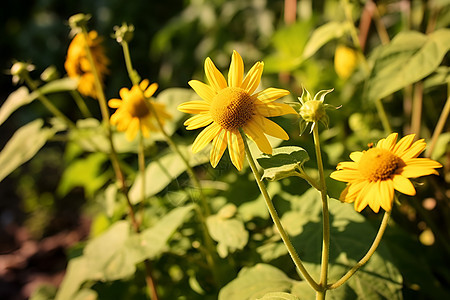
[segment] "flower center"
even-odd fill
[[[228,87],[221,90],[213,99],[210,110],[211,115],[213,120],[226,130],[232,130],[240,128],[248,122],[252,118],[254,110],[254,101],[250,95],[241,88],[232,87]]]
[[[130,114],[133,117],[142,118],[148,115],[150,112],[145,99],[140,95],[138,95],[131,93],[128,98],[126,102],[124,104],[126,105],[126,109]]]
[[[398,157],[389,151],[384,149],[372,148],[366,151],[365,151],[359,162],[358,168],[361,174],[367,179],[371,181],[375,181],[384,180],[390,178],[400,167],[404,166],[404,162]]]

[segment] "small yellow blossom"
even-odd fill
[[[432,174],[439,174],[435,169],[443,166],[439,163],[427,158],[417,158],[424,151],[426,144],[423,139],[413,142],[415,135],[413,134],[406,136],[396,143],[398,135],[397,133],[392,133],[385,139],[381,139],[374,148],[361,152],[354,152],[349,155],[353,162],[342,162],[338,164],[337,171],[333,172],[330,177],[339,181],[348,182],[347,186],[341,194],[340,200],[349,203],[354,202],[355,210],[359,212],[363,210],[367,205],[375,212],[379,211],[380,207],[387,211],[392,209],[394,194],[394,189],[404,194],[412,196],[416,194],[416,190],[409,179]]]
[[[86,40],[84,37],[83,33],[77,33],[68,48],[66,60],[64,65],[69,77],[79,79],[78,88],[79,92],[83,95],[92,97],[93,98],[97,98],[97,94],[95,86],[95,80],[89,60],[86,51]],[[87,43],[91,51],[94,62],[100,81],[103,83],[105,75],[109,72],[107,66],[110,62],[104,53],[104,49],[101,44],[102,40],[98,35],[96,31],[90,31],[88,34],[88,38]]]
[[[108,105],[112,108],[117,108],[116,112],[111,117],[110,121],[112,125],[117,125],[117,130],[119,131],[126,132],[126,138],[130,141],[134,139],[138,131],[141,130],[144,137],[149,137],[150,131],[158,131],[157,121],[155,117],[151,112],[149,105],[152,105],[160,121],[164,124],[165,120],[171,119],[171,115],[166,112],[164,104],[155,102],[148,99],[154,94],[158,87],[156,83],[149,85],[149,80],[145,79],[139,85],[134,85],[130,90],[126,88],[122,88],[119,92],[121,99],[112,99],[108,101]]]

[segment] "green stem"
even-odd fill
[[[58,118],[63,122],[70,128],[72,129],[76,128],[76,125],[69,119],[55,106],[52,103],[39,89],[35,83],[30,77],[28,73],[25,72],[23,75],[23,78],[28,86],[33,91],[38,95],[37,97],[41,102],[54,116]]]
[[[371,246],[368,251],[361,260],[348,271],[344,276],[334,283],[329,285],[327,289],[335,289],[343,284],[360,268],[369,260],[376,250],[380,243],[386,228],[387,227],[391,212],[387,210],[384,215],[377,234]]]
[[[84,118],[88,118],[92,117],[92,115],[89,110],[86,104],[81,96],[78,91],[72,91],[70,92],[75,102],[78,107]]]
[[[128,194],[128,188],[122,171],[120,167],[119,161],[112,137],[112,131],[109,118],[110,117],[108,108],[102,85],[98,73],[90,48],[87,42],[89,39],[87,30],[85,26],[81,26],[82,32],[86,41],[86,55],[92,69],[92,73],[94,77],[96,89],[102,115],[103,123],[107,130],[107,136],[109,143],[111,152],[110,153],[110,159],[122,192],[125,196],[129,210],[129,214],[133,228],[138,234],[140,230],[139,224],[136,218],[133,207]],[[144,261],[146,272],[146,281],[149,288],[149,293],[152,300],[158,300],[157,290],[152,275],[150,263],[147,259],[146,261]]]
[[[389,134],[392,132],[392,128],[391,126],[385,110],[381,99],[377,99],[375,102],[377,111],[383,126],[384,130],[387,133],[385,134]]]
[[[289,237],[281,223],[280,219],[275,208],[266,188],[262,181],[256,165],[248,145],[246,136],[244,132],[240,128],[240,133],[244,142],[245,152],[256,182],[263,196],[272,219],[288,251],[288,252],[297,268],[298,268],[305,279],[315,291],[320,290],[320,287],[310,275],[304,266],[295,249],[291,242]]]
[[[321,266],[321,271],[320,280],[319,284],[321,288],[316,294],[316,299],[325,299],[325,297],[327,286],[328,271],[329,257],[330,235],[330,226],[328,205],[327,190],[325,180],[323,164],[320,146],[320,141],[319,137],[318,126],[314,126],[313,131],[315,150],[319,174],[320,192],[322,201],[323,227],[322,255]]]
[[[170,148],[180,157],[186,167],[187,173],[191,181],[200,195],[200,201],[201,209],[196,205],[197,216],[199,217],[204,239],[206,250],[206,259],[209,266],[213,273],[217,283],[221,284],[221,275],[216,267],[215,259],[216,255],[214,255],[215,251],[214,243],[208,231],[206,223],[206,218],[211,214],[207,199],[203,192],[202,187],[189,162],[177,145],[168,134],[164,128],[164,126],[151,101],[147,102],[151,115],[152,114],[157,122],[158,128],[163,135]],[[122,41],[121,44],[123,51],[128,74],[133,85],[137,85],[140,89],[139,82],[139,77],[132,65],[128,44],[126,41]],[[141,88],[142,96],[149,100],[145,95],[143,90]]]
[[[428,148],[425,154],[426,157],[431,157],[436,144],[438,139],[444,128],[444,126],[448,119],[450,111],[450,84],[448,84],[447,89],[448,98],[447,99],[438,121],[435,128]]]
[[[317,190],[320,190],[319,184],[303,170],[301,169],[297,171],[299,172],[297,176],[307,181],[311,186]]]
[[[141,200],[140,207],[142,208],[144,204],[146,196],[146,191],[145,187],[146,183],[146,179],[145,160],[145,153],[144,138],[142,128],[142,124],[140,120],[139,121],[139,134],[138,155],[138,160],[139,170],[141,178]]]
[[[421,118],[422,114],[423,94],[423,83],[424,82],[420,81],[414,85],[413,102],[412,108],[411,123],[411,133],[417,134],[416,135],[416,137],[420,136]]]

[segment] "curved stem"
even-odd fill
[[[41,102],[54,116],[58,118],[63,122],[70,128],[72,129],[76,128],[76,125],[69,119],[55,106],[53,104],[39,89],[35,83],[30,77],[28,73],[25,72],[23,75],[23,78],[30,89],[36,93],[37,93],[37,97]]]
[[[377,99],[375,102],[377,110],[379,116],[386,134],[390,134],[392,132],[392,128],[391,126],[385,110],[381,99]]]
[[[387,227],[391,212],[387,210],[384,215],[377,234],[371,246],[368,251],[360,261],[347,272],[344,276],[334,283],[329,285],[327,289],[333,289],[337,288],[343,284],[360,268],[367,262],[374,253],[379,245],[386,228]]]
[[[316,295],[316,299],[325,299],[325,297],[327,286],[328,271],[329,257],[330,233],[329,211],[328,208],[327,187],[326,186],[321,152],[320,145],[320,141],[319,137],[318,126],[314,126],[313,131],[315,150],[317,162],[319,173],[319,177],[320,191],[322,202],[323,228],[322,254],[321,267],[321,272],[319,285],[321,286],[322,290],[318,291]]]
[[[297,268],[298,268],[305,279],[315,291],[320,290],[320,287],[310,275],[304,266],[297,253],[281,223],[280,219],[270,197],[266,188],[262,181],[254,160],[250,150],[248,146],[247,139],[245,134],[240,128],[240,133],[244,142],[245,152],[256,182],[262,194],[267,206],[272,219],[292,259]]]
[[[70,92],[75,102],[78,107],[84,118],[88,118],[92,117],[92,115],[83,99],[78,91],[75,90]]]

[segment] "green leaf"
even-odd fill
[[[3,124],[10,115],[19,108],[29,103],[33,100],[29,95],[30,95],[27,87],[23,86],[10,94],[3,104],[0,109],[0,125]]]
[[[432,153],[431,158],[434,160],[441,159],[439,158],[443,157],[448,150],[450,146],[450,132],[445,132],[440,134],[438,138],[433,152]]]
[[[150,163],[148,165],[145,172],[145,198],[152,196],[161,191],[187,169],[185,164],[178,154],[169,152],[155,159]],[[193,154],[191,150],[191,146],[186,146],[178,145],[180,150],[188,160],[191,167],[203,164],[209,161],[208,149],[203,150],[199,153]],[[135,181],[131,187],[129,194],[131,202],[134,204],[139,203],[142,199],[141,191],[142,179],[139,173]]]
[[[254,299],[260,297],[262,297],[268,293],[273,292],[289,292],[291,289],[295,281],[286,276],[282,271],[272,266],[265,264],[258,264],[253,267],[247,268],[243,268],[239,273],[237,278],[233,280],[220,290],[218,300],[237,300]]]
[[[40,285],[39,287],[34,290],[30,298],[30,300],[43,300],[54,299],[57,290],[55,286],[51,285],[43,284],[45,285]]]
[[[340,38],[346,34],[349,30],[351,28],[351,24],[348,22],[329,22],[314,30],[305,47],[303,54],[303,59],[307,59],[316,53],[320,48],[331,40]]]
[[[330,199],[329,205],[331,228],[329,282],[335,281],[348,271],[367,251],[376,235],[376,231],[367,220],[353,209],[353,205]],[[340,288],[329,292],[330,296],[334,294],[336,299],[402,299],[401,289],[402,285],[402,278],[398,270],[392,263],[392,258],[386,246],[382,243],[366,265],[359,270],[345,285],[350,289]],[[321,202],[318,198],[319,193],[313,189],[301,196],[285,194],[281,196],[292,201],[292,209],[298,213],[298,217],[305,220],[300,233],[292,238],[293,245],[302,253],[302,259],[305,263],[305,267],[309,270],[313,278],[319,278],[320,272],[320,262],[322,238],[322,225],[320,220]],[[342,294],[347,295],[343,298],[339,298]],[[315,198],[312,193],[317,194]]]
[[[230,215],[230,207],[233,206],[236,212],[236,208],[232,203],[223,207],[216,215],[212,215],[207,218],[206,223],[209,233],[214,240],[218,242],[217,248],[219,255],[223,258],[236,251],[237,250],[242,250],[247,244],[249,236],[248,231],[246,230],[242,221],[233,217],[234,213]]]
[[[429,88],[433,87],[450,83],[450,67],[443,66],[439,66],[434,73],[424,80],[424,88]]]
[[[379,49],[371,58],[374,64],[368,82],[366,89],[367,99],[372,100],[381,99],[399,90],[404,87],[420,80],[427,76],[437,69],[443,58],[450,49],[450,29],[440,29],[428,35],[413,31],[409,32],[401,32],[387,45]]]
[[[276,50],[276,52],[264,58],[264,71],[267,73],[276,73],[282,71],[291,71],[299,67],[303,61],[302,53],[308,38],[308,34],[311,27],[311,22],[298,22],[294,24],[276,31],[272,38],[272,43]]]
[[[74,296],[73,300],[96,300],[98,297],[97,292],[93,290],[89,289],[85,288],[87,289],[82,289]]]
[[[72,299],[79,289],[83,282],[89,278],[88,273],[89,275],[90,268],[85,257],[81,256],[70,260],[66,269],[66,273],[56,295],[55,300],[61,300]]]
[[[285,146],[285,147],[274,148],[272,155],[265,154],[266,157],[262,157],[257,159],[259,164],[264,168],[264,173],[263,178],[266,178],[271,181],[275,180],[279,180],[286,177],[293,176],[300,174],[298,171],[305,162],[309,160],[308,154],[303,148],[295,146]]]
[[[40,93],[45,94],[61,92],[76,90],[78,86],[78,80],[66,77],[61,79],[54,80],[40,87],[38,90]],[[33,92],[31,95],[32,97],[37,98],[38,94],[37,92]]]
[[[159,220],[154,226],[141,232],[140,236],[139,234],[140,243],[143,252],[144,258],[148,258],[152,259],[159,255],[166,250],[167,243],[177,228],[181,226],[185,221],[191,211],[193,210],[194,206],[192,205],[185,205],[187,206],[178,207],[172,210],[166,215]]]
[[[109,174],[104,171],[103,164],[108,160],[108,156],[103,153],[93,153],[85,157],[78,159],[73,162],[65,169],[58,187],[57,192],[60,196],[65,196],[75,187],[83,187],[87,196],[92,197],[96,191],[102,187],[109,179]]]
[[[269,293],[260,298],[257,299],[259,300],[299,300],[301,299],[296,296],[288,293],[282,292],[273,292]]]
[[[44,122],[40,119],[37,119],[18,129],[7,143],[0,153],[0,181],[2,180],[22,164],[29,160],[43,147],[47,140],[51,138],[56,132],[50,128],[42,128]]]

